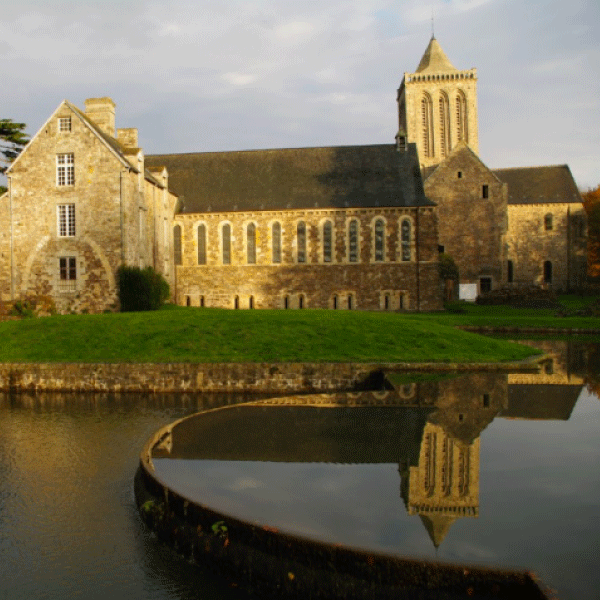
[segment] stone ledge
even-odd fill
[[[353,391],[380,388],[385,372],[445,372],[454,371],[537,372],[540,358],[536,357],[527,361],[508,363],[459,364],[455,363],[160,363],[0,363],[0,390],[11,391],[140,392],[160,393],[167,392],[235,392],[280,394]]]

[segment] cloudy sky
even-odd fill
[[[396,91],[405,72],[414,72],[431,35],[431,13],[435,14],[435,36],[457,69],[478,68],[480,156],[490,168],[568,163],[580,188],[600,184],[600,4],[595,0],[247,0],[98,0],[94,1],[0,0],[0,117],[26,123],[32,136],[64,98],[81,107],[87,97],[110,96],[116,103],[117,127],[138,127],[145,154],[289,147],[392,143],[397,130]]]

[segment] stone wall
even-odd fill
[[[425,180],[425,194],[438,204],[439,224],[439,243],[455,261],[459,269],[460,283],[480,283],[481,277],[490,278],[493,288],[503,284],[506,279],[507,187],[465,146],[457,150]]]
[[[10,301],[10,201],[8,193],[0,194],[0,229],[0,301]]]
[[[549,203],[545,204],[512,204],[508,206],[509,226],[507,238],[508,250],[507,259],[513,262],[513,283],[547,285],[557,291],[564,291],[585,285],[587,264],[585,221],[585,213],[582,205],[574,203]],[[544,264],[547,260],[552,263],[551,281],[546,283],[544,273]],[[551,215],[551,227],[547,230],[546,217]]]
[[[0,390],[14,391],[131,392],[208,392],[289,393],[346,391],[360,389],[373,389],[373,381],[381,380],[383,371],[458,371],[487,370],[508,372],[519,368],[516,364],[505,363],[472,365],[443,363],[438,364],[350,363],[166,363],[159,364],[135,363],[114,364],[110,363],[65,363],[21,364],[1,363],[0,368]],[[537,365],[533,363],[519,367],[525,370],[537,370]]]
[[[187,214],[177,216],[175,223],[182,228],[183,264],[177,268],[176,296],[178,303],[198,306],[236,308],[255,308],[297,308],[384,309],[388,295],[387,309],[416,310],[419,296],[421,310],[438,310],[442,308],[437,261],[437,219],[433,208],[420,209],[418,217],[415,208],[397,208],[375,209],[336,209]],[[374,261],[374,221],[382,217],[386,223],[384,261]],[[359,254],[357,263],[348,261],[348,227],[352,218],[359,222]],[[402,261],[400,227],[405,218],[411,223],[410,261]],[[231,226],[231,264],[222,264],[222,227],[226,222]],[[306,222],[306,263],[298,262],[297,224],[300,220]],[[249,264],[246,230],[250,222],[256,226],[256,263]],[[272,224],[281,223],[281,263],[273,263]],[[323,223],[330,220],[333,229],[331,262],[325,261],[323,238]],[[206,233],[206,264],[198,265],[198,225],[204,226]]]

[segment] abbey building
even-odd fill
[[[64,100],[8,170],[9,191],[0,198],[0,298],[5,301],[35,296],[50,296],[60,311],[97,311],[117,309],[116,270],[120,264],[151,266],[168,278],[177,304],[230,308],[313,308],[387,310],[440,310],[443,300],[438,273],[439,251],[452,255],[460,270],[460,294],[464,299],[503,285],[533,284],[565,289],[581,285],[585,277],[585,220],[581,200],[567,165],[491,170],[478,158],[477,71],[455,69],[433,37],[415,72],[405,74],[398,93],[399,126],[395,144],[160,155],[146,156],[138,144],[136,129],[115,129],[115,103],[109,98],[88,99],[84,112]]]

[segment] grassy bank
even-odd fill
[[[563,308],[562,313],[567,316],[556,316],[561,313],[555,308],[514,308],[510,306],[482,306],[471,303],[462,302],[449,305],[453,310],[460,310],[465,312],[452,312],[432,313],[427,315],[419,314],[406,315],[411,319],[420,319],[425,318],[431,321],[450,326],[466,326],[504,328],[508,327],[550,329],[593,329],[600,330],[600,317],[577,316],[577,312],[592,304],[598,298],[591,296],[563,295],[557,298]]]
[[[0,322],[0,362],[344,362],[498,362],[524,359],[536,351],[525,346],[457,330],[452,327],[454,315],[413,315],[351,311],[308,310],[298,311],[273,311],[267,310],[241,311],[168,307],[158,312],[91,315],[69,315]]]

